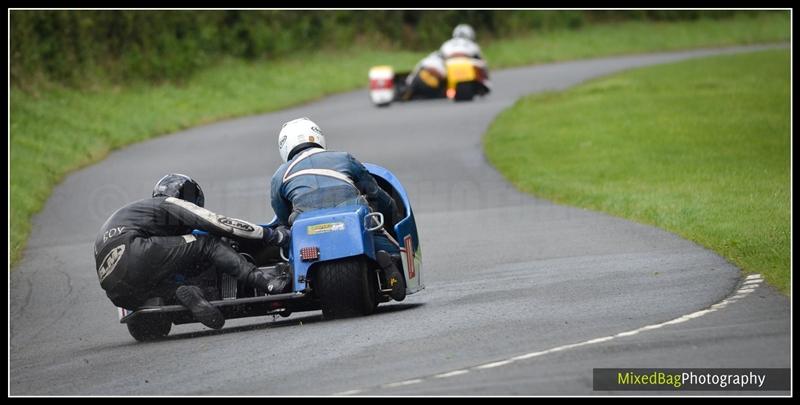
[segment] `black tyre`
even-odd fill
[[[476,93],[474,83],[470,82],[457,83],[455,90],[456,90],[454,101],[472,101]]]
[[[363,259],[346,259],[340,261],[321,264],[314,274],[314,285],[320,300],[324,318],[332,319],[373,314],[378,303],[377,277],[375,271],[369,269]]]
[[[155,318],[149,319],[133,319],[126,323],[130,334],[136,340],[142,342],[156,340],[164,337],[168,335],[171,329],[172,323],[169,319]]]

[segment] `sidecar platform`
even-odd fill
[[[287,314],[293,312],[305,311],[319,309],[319,303],[311,299],[303,292],[294,292],[290,293],[253,297],[209,301],[221,311],[225,319],[230,319],[275,314]],[[142,307],[133,312],[122,309],[120,323],[125,323],[144,318],[169,318],[174,325],[198,322],[187,308],[181,305],[165,305],[163,306]]]

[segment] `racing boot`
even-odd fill
[[[203,295],[202,291],[199,287],[191,285],[181,285],[175,292],[176,297],[181,304],[190,310],[195,318],[206,326],[215,329],[219,329],[223,327],[225,320],[223,315],[220,310],[208,302]]]
[[[390,297],[397,301],[403,301],[406,295],[406,284],[402,273],[398,269],[394,261],[389,253],[383,250],[378,250],[376,253],[376,258],[379,265],[382,269],[384,274],[384,281],[383,285],[391,288]]]
[[[275,265],[274,269],[269,267],[257,268],[250,272],[246,277],[245,283],[268,294],[279,294],[287,292],[290,287],[292,280],[291,273],[291,269],[288,263],[279,263]]]

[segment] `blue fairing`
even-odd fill
[[[397,223],[394,227],[395,232],[401,244],[405,235],[411,235],[413,242],[413,247],[416,251],[419,247],[419,239],[417,234],[417,230],[407,193],[400,182],[389,170],[377,165],[369,163],[364,163],[364,165],[373,176],[377,176],[387,181],[397,192],[404,206],[403,211],[405,214],[404,218]]]
[[[397,197],[401,200],[403,205],[402,210],[404,214],[403,219],[397,222],[394,227],[395,235],[400,246],[403,264],[403,272],[406,278],[407,289],[407,293],[412,294],[424,288],[421,275],[422,263],[422,252],[421,245],[413,212],[409,201],[408,194],[398,179],[388,170],[382,167],[372,164],[366,163],[365,166],[374,177],[378,177],[384,180],[392,186],[396,192]]]

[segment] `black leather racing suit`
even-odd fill
[[[255,267],[216,236],[234,236],[252,239],[264,239],[264,233],[272,230],[240,220],[219,215],[186,201],[171,197],[156,197],[136,201],[117,210],[103,225],[94,244],[96,267],[101,286],[115,305],[128,309],[135,309],[154,296],[171,297],[178,285],[173,279],[176,273],[191,276],[201,273],[209,263],[238,280],[244,280]],[[210,235],[192,235],[193,228],[207,231]]]

